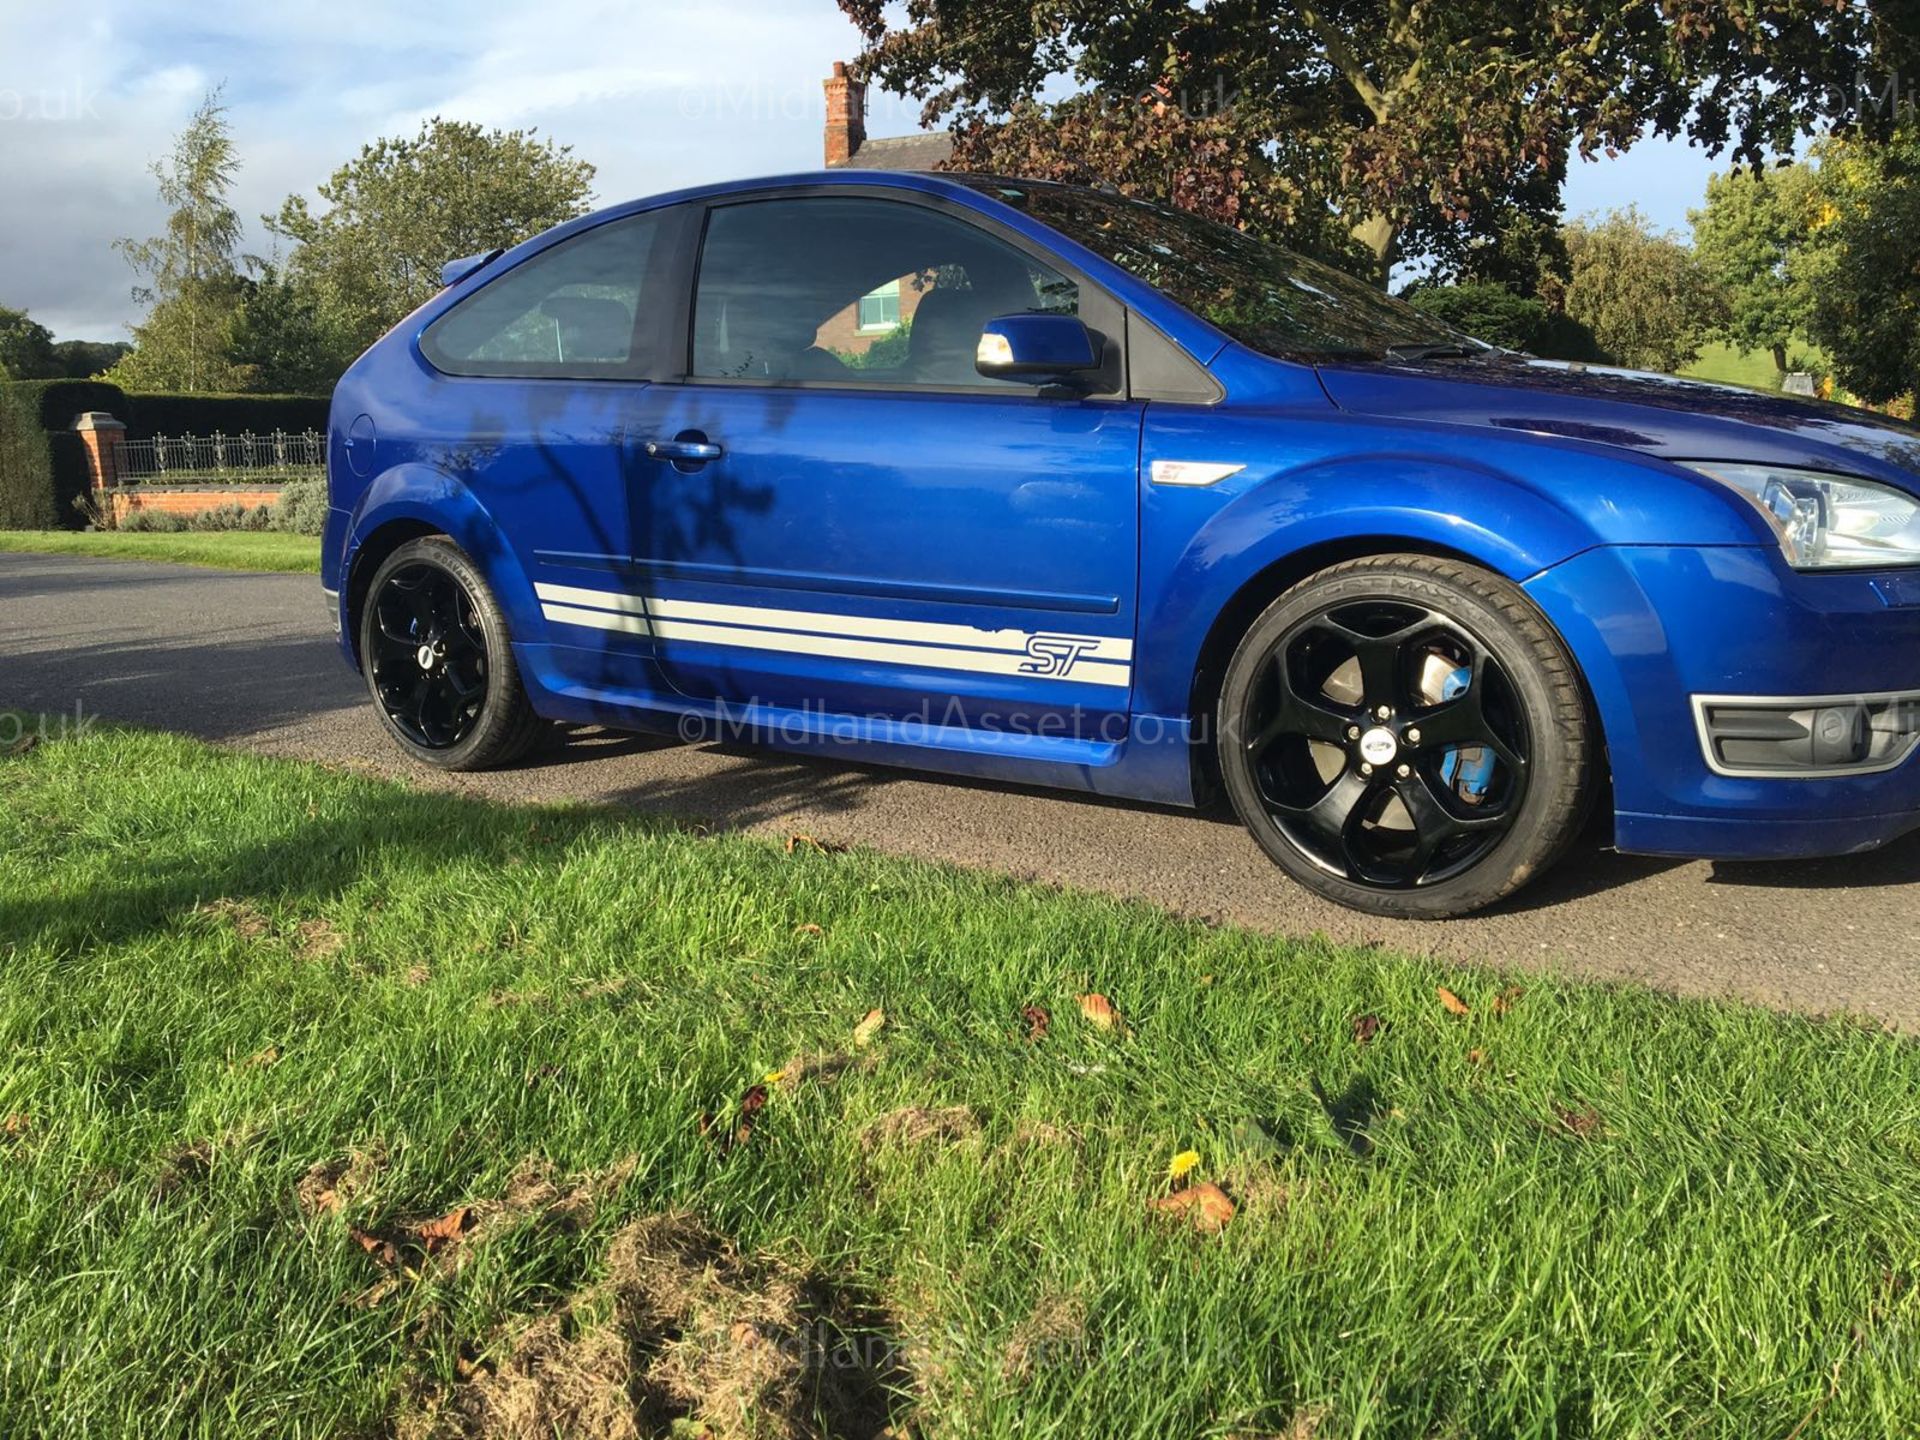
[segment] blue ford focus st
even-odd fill
[[[1554,862],[1598,803],[1623,851],[1722,858],[1812,856],[1870,848],[1920,823],[1920,435],[1853,411],[1658,377],[1545,362],[1483,346],[1336,272],[1191,216],[1083,189],[995,178],[838,172],[680,192],[580,218],[514,249],[449,265],[445,290],[364,354],[334,395],[323,582],[343,647],[399,746],[426,764],[465,770],[517,759],[551,720],[670,731],[1185,806],[1223,792],[1278,866],[1322,895],[1374,913],[1438,917],[1493,903]]]

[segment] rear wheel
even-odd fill
[[[473,561],[450,540],[436,535],[404,543],[380,565],[371,582],[359,616],[360,653],[371,696],[386,729],[412,758],[442,769],[464,771],[500,766],[522,756],[540,736],[545,724],[535,715],[517,673],[504,616]]]
[[[1581,826],[1590,785],[1591,745],[1586,709],[1570,655],[1517,588],[1484,570],[1431,556],[1390,555],[1358,559],[1322,571],[1281,596],[1253,625],[1229,662],[1218,713],[1219,757],[1227,790],[1244,824],[1273,859],[1308,887],[1348,907],[1383,915],[1433,919],[1473,911],[1508,894],[1556,860]]]

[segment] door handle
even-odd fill
[[[724,452],[722,446],[702,440],[677,438],[672,440],[650,440],[645,442],[644,449],[648,458],[683,463],[704,463],[721,458]]]

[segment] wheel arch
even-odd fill
[[[445,535],[444,531],[423,520],[414,518],[398,518],[387,521],[360,540],[351,555],[343,589],[343,603],[348,639],[356,665],[364,665],[360,645],[360,615],[373,577],[388,557],[405,544],[416,539]]]
[[[538,608],[525,573],[495,521],[468,488],[442,472],[425,467],[403,466],[379,475],[367,488],[353,514],[343,566],[342,609],[356,666],[363,663],[359,651],[359,614],[368,588],[381,563],[399,547],[415,539],[439,534],[456,543],[481,571],[516,636],[526,636],[538,621]]]
[[[1329,539],[1279,557],[1245,578],[1216,612],[1199,646],[1191,676],[1187,712],[1193,723],[1190,756],[1194,794],[1203,806],[1215,803],[1223,794],[1211,719],[1218,702],[1228,664],[1237,645],[1260,614],[1289,589],[1325,569],[1344,562],[1376,555],[1410,554],[1450,560],[1499,575],[1502,571],[1485,557],[1424,538],[1382,533]],[[1596,805],[1603,803],[1611,810],[1611,766],[1604,722],[1578,651],[1523,585],[1513,580],[1515,588],[1569,655],[1591,726],[1600,743],[1595,749],[1594,792]]]

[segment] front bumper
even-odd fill
[[[1775,550],[1761,547],[1606,547],[1588,551],[1531,579],[1525,586],[1576,654],[1598,711],[1611,762],[1616,845],[1628,852],[1724,859],[1780,859],[1843,854],[1870,849],[1920,826],[1920,755],[1875,772],[1787,778],[1715,773],[1702,742],[1695,697],[1861,696],[1920,690],[1920,576],[1910,572],[1802,574],[1789,569]]]

